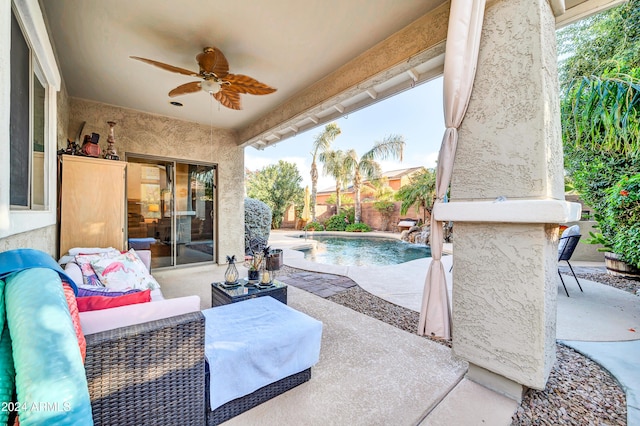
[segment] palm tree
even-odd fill
[[[410,207],[415,206],[418,212],[421,206],[423,209],[423,223],[427,224],[427,212],[430,215],[434,200],[436,196],[436,174],[435,169],[426,169],[414,175],[410,179],[410,183],[400,188],[395,195],[396,199],[402,201],[400,212],[401,215],[405,215]]]
[[[334,178],[336,183],[336,214],[340,214],[341,202],[341,192],[342,186],[346,186],[348,183],[348,179],[351,172],[349,165],[347,154],[341,150],[334,151],[330,150],[320,154],[319,159],[323,164],[323,173]]]
[[[326,125],[324,131],[317,135],[313,143],[311,155],[312,155],[311,174],[312,187],[310,196],[311,204],[311,221],[316,222],[316,202],[317,190],[318,172],[316,162],[317,156],[329,150],[332,143],[338,135],[342,132],[336,123],[331,123]]]
[[[354,149],[347,151],[347,162],[346,169],[353,172],[353,184],[355,195],[355,223],[359,223],[361,218],[361,208],[360,195],[363,178],[370,180],[379,178],[381,174],[381,165],[375,160],[379,159],[384,160],[388,158],[395,158],[402,161],[405,142],[403,137],[399,135],[389,135],[380,142],[374,144],[373,148],[358,158],[357,154]]]

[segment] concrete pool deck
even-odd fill
[[[305,231],[272,231],[269,240],[269,245],[273,248],[283,249],[284,263],[289,266],[314,272],[346,276],[355,282],[363,289],[383,299],[400,306],[416,311],[420,311],[422,289],[431,258],[418,259],[398,265],[372,266],[347,266],[323,264],[305,260],[304,253],[298,250],[312,247],[316,242],[310,239],[304,239]],[[451,298],[452,278],[451,274],[452,256],[448,255],[451,251],[451,244],[445,244],[444,254],[442,261],[445,268],[450,302]],[[398,233],[371,232],[364,235],[356,233],[356,237],[401,239]],[[345,236],[344,233],[320,232],[307,234],[310,238],[314,235],[336,235]]]
[[[640,330],[640,306],[637,296],[612,287],[584,279],[579,280],[585,292],[580,292],[572,276],[565,275],[565,282],[571,297],[566,296],[560,280],[558,278],[557,317],[556,333],[559,340],[589,341],[627,341],[640,339],[640,333],[630,330]],[[319,273],[340,275],[348,277],[365,290],[387,301],[414,311],[420,311],[425,278],[431,258],[427,258],[396,265],[359,267],[322,264],[305,260],[302,252],[295,250],[297,248],[307,248],[316,242],[297,237],[305,231],[272,231],[269,241],[270,247],[283,249],[284,263],[292,267]],[[442,260],[445,267],[450,304],[451,303],[452,279],[451,267],[454,256],[446,255]],[[571,262],[576,270],[587,268],[592,271],[605,271],[603,262]],[[399,234],[373,232],[365,235],[369,237],[383,237],[399,239]],[[452,253],[452,245],[446,244],[444,253]],[[564,267],[559,268],[564,273]]]

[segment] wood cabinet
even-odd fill
[[[125,172],[126,162],[68,155],[61,155],[60,233],[60,255],[66,254],[70,248],[79,247],[113,247],[121,250],[125,249],[124,231],[125,227]]]

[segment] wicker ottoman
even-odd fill
[[[269,297],[261,297],[209,309],[202,312],[205,317],[205,356],[207,360],[206,387],[207,425],[214,425],[225,421],[309,380],[311,376],[311,368],[319,359],[322,323]]]

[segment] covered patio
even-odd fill
[[[451,2],[372,0],[365,9],[360,2],[324,2],[302,8],[285,0],[258,6],[252,0],[219,4],[198,0],[159,4],[152,0],[121,2],[11,0],[2,6],[0,63],[11,64],[11,17],[16,15],[33,51],[44,85],[46,104],[44,201],[41,208],[16,209],[12,201],[11,158],[4,157],[0,190],[0,250],[27,247],[40,249],[58,258],[56,151],[75,138],[76,129],[84,122],[84,133],[104,132],[107,121],[118,121],[118,151],[149,157],[203,161],[217,166],[215,244],[214,262],[223,263],[226,255],[242,256],[244,149],[264,149],[276,143],[295,143],[295,135],[444,74],[447,41],[467,41],[448,36]],[[452,167],[451,202],[434,207],[434,219],[456,221],[456,264],[452,290],[453,353],[469,365],[466,378],[518,402],[525,388],[543,389],[555,360],[557,237],[558,224],[577,219],[579,209],[564,200],[555,40],[555,28],[615,4],[618,0],[493,0],[480,3],[479,33],[477,67],[458,57],[458,63],[469,67],[468,99],[445,96],[445,105],[461,104],[449,111],[448,132],[459,134],[456,160]],[[242,95],[243,111],[234,111],[218,105],[208,93],[193,93],[181,98],[182,108],[169,104],[168,91],[188,80],[131,59],[135,55],[194,70],[194,55],[212,44],[225,52],[233,73],[245,73],[278,89],[266,96]],[[0,68],[0,108],[7,118],[0,123],[0,146],[10,152],[10,69]],[[460,360],[444,359],[454,373],[443,389],[461,378]],[[441,180],[440,197],[447,191],[448,178]],[[301,295],[299,307],[309,303]],[[407,421],[420,421],[419,414]],[[456,2],[462,11],[467,4]]]

